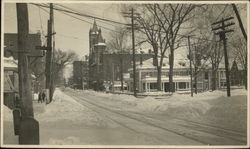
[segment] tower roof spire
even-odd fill
[[[102,36],[101,31],[99,29],[99,34],[97,40],[98,43],[105,43],[105,41]]]
[[[97,23],[96,25],[96,20],[94,19],[93,27],[92,30],[93,32],[97,32],[98,30]]]

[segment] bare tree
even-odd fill
[[[52,89],[53,93],[52,91],[53,94],[55,87],[59,82],[62,76],[60,76],[60,72],[65,68],[65,66],[71,63],[75,60],[77,59],[77,54],[74,52],[73,51],[65,52],[59,49],[54,51],[53,59],[53,63],[52,72],[51,71],[53,78]]]
[[[161,80],[162,68],[163,64],[163,60],[165,56],[166,50],[167,52],[168,45],[166,42],[166,36],[161,32],[163,32],[163,28],[160,26],[158,21],[156,17],[153,12],[154,9],[156,5],[153,5],[147,4],[145,5],[141,5],[143,6],[140,13],[141,14],[139,19],[137,19],[137,21],[141,27],[141,32],[146,35],[146,39],[142,41],[141,42],[141,43],[146,42],[150,44],[152,46],[153,50],[153,65],[156,67],[157,71],[157,90],[161,91],[162,89]],[[159,61],[158,59],[159,56]]]
[[[231,43],[231,44],[233,47],[233,51],[232,51],[235,56],[235,59],[240,63],[242,68],[243,68],[244,74],[244,81],[245,89],[247,89],[247,73],[248,67],[247,60],[248,62],[247,56],[248,52],[247,54],[247,46],[246,41],[242,38],[238,38]]]
[[[217,84],[217,74],[216,76],[219,66],[219,65],[224,55],[222,50],[222,46],[220,41],[216,40],[216,39],[215,35],[213,39],[209,44],[209,46],[208,50],[210,51],[210,55],[208,56],[211,64],[212,66],[212,91],[216,90]]]
[[[173,84],[173,75],[174,57],[174,53],[175,49],[179,48],[179,44],[183,36],[179,36],[178,34],[180,31],[183,24],[188,21],[195,16],[190,13],[195,9],[196,6],[191,4],[166,4],[158,5],[160,4],[155,4],[152,10],[152,11],[156,17],[165,34],[166,40],[166,42],[169,48],[169,83],[170,91],[172,92],[174,91]]]

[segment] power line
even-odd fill
[[[58,11],[66,15],[81,21],[88,23],[92,25],[94,23],[85,20],[81,18],[71,15],[68,13],[62,11]],[[114,30],[107,27],[106,27],[99,25],[98,26],[102,28],[110,31],[119,33],[119,32]],[[42,8],[40,9],[47,11],[45,12],[50,13],[48,11]],[[37,5],[36,5],[38,7],[42,7]],[[45,5],[41,5],[44,6],[45,8]],[[54,8],[55,10],[57,9],[55,8]]]
[[[56,35],[64,37],[73,39],[78,40],[85,40],[74,36],[70,36],[63,34],[57,33]]]
[[[88,23],[92,25],[93,23],[80,18],[74,16],[64,12],[60,12],[66,15],[81,21]],[[103,26],[98,25],[102,28],[110,31],[117,32],[117,31],[111,29]]]
[[[67,9],[77,13],[82,13],[73,9],[60,4],[54,4],[56,5]],[[99,20],[101,22],[105,24],[117,27],[116,25],[110,23],[105,21]]]
[[[115,21],[108,19],[106,19],[90,15],[76,12],[71,11],[63,9],[57,8],[52,8],[56,10],[65,12],[70,13],[77,15],[79,15],[85,17],[91,18],[99,20],[101,20],[113,23],[122,25],[126,25],[127,24]],[[49,8],[49,6],[47,6],[39,4],[34,3],[30,3],[30,4],[43,7]]]
[[[65,6],[59,4],[55,4],[62,7],[63,7],[67,9],[70,9],[68,10],[64,10],[57,7],[57,8],[54,7],[53,9],[57,10],[62,13],[78,20],[91,24],[93,24],[93,23],[80,18],[69,14],[69,13],[81,16],[86,17],[97,19],[100,21],[106,21],[106,25],[108,21],[109,22],[125,25],[126,25],[126,24],[119,22],[115,22],[112,20],[104,19],[97,17],[89,15],[82,14],[78,12],[72,12],[76,10],[74,10]],[[46,4],[38,4],[32,3],[30,4],[35,5],[43,10],[48,13],[50,13],[45,9],[41,7],[44,7],[48,8],[50,7]],[[205,41],[214,41],[212,40],[206,39],[192,36],[189,37],[191,38]],[[117,32],[117,33],[119,32],[112,29],[99,25],[102,28],[110,31]],[[175,35],[182,37],[186,37],[189,35],[177,34]],[[225,6],[222,12],[224,12],[226,8],[226,6]],[[161,31],[161,33],[166,33],[162,31]],[[70,10],[72,11],[69,11]]]

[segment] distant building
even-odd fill
[[[94,89],[99,90],[98,88],[104,89],[104,85],[102,88],[101,86],[105,83],[106,87],[111,85],[112,83],[114,86],[114,82],[120,81],[123,73],[128,73],[128,69],[132,66],[132,54],[126,53],[112,53],[114,54],[105,53],[106,45],[105,40],[102,36],[102,33],[100,28],[99,30],[95,21],[94,22],[93,27],[90,29],[89,34],[89,87]],[[150,54],[136,54],[135,57],[137,62],[148,59],[152,57],[152,56],[151,52]],[[115,85],[118,86],[120,85]]]

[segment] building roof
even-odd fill
[[[12,57],[4,57],[4,63],[3,64],[4,68],[17,68],[18,67],[18,63],[17,60],[13,60],[15,59],[11,56]]]
[[[143,61],[142,66],[138,61],[137,64],[137,69],[155,69],[155,66],[153,64],[153,58],[150,58],[150,59]],[[189,64],[189,60],[187,59],[175,59],[174,62],[174,68],[180,69],[178,68],[189,68],[190,66]],[[165,69],[163,68],[168,69],[169,67],[168,58],[164,58],[163,60],[163,64],[162,68]],[[158,61],[160,61],[160,58],[158,58]]]
[[[152,69],[156,69],[156,66],[153,65],[153,58],[150,58],[150,59],[143,61],[142,65],[141,66],[140,62],[136,62],[136,69],[139,70]],[[174,69],[189,69],[190,67],[190,63],[188,59],[174,59]],[[202,60],[201,63],[201,67],[206,69],[210,69],[212,68],[212,64],[211,64],[210,60]],[[164,58],[163,63],[162,69],[169,69],[169,62],[168,58]],[[224,57],[219,64],[219,69],[225,69],[225,68]],[[238,63],[236,62],[238,70],[243,70],[242,66]],[[231,69],[233,65],[234,61],[229,61],[229,69]],[[132,68],[130,68],[129,71],[132,71]],[[158,58],[158,61],[160,61],[160,58]],[[194,66],[192,63],[192,67],[194,68]]]

